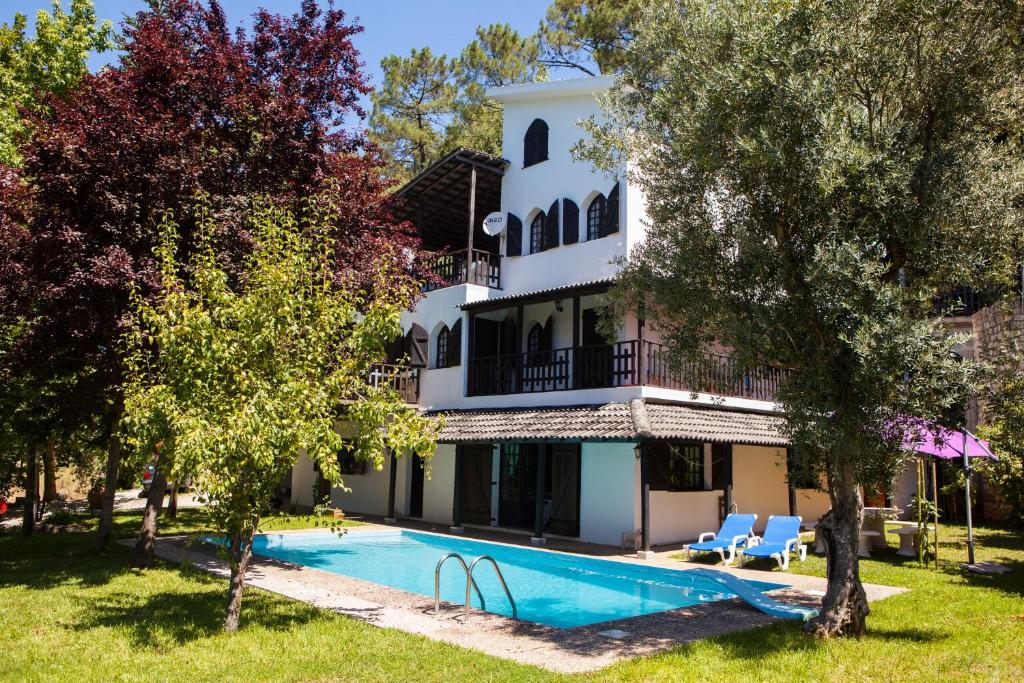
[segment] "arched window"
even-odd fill
[[[439,332],[437,337],[436,358],[436,363],[435,367],[440,368],[448,367],[449,339],[449,329],[446,324]]]
[[[587,241],[596,239],[600,236],[601,226],[604,219],[606,208],[606,200],[604,195],[598,194],[591,202],[587,210],[587,228],[586,237]]]
[[[542,119],[535,119],[530,125],[524,138],[524,160],[523,164],[524,168],[548,160],[548,126]]]
[[[447,355],[448,367],[460,366],[461,361],[461,339],[462,335],[461,320],[457,320],[450,330],[448,336]]]
[[[539,212],[531,222],[530,231],[530,253],[538,253],[544,250],[544,236],[546,217],[545,212]]]
[[[527,342],[527,352],[533,354],[543,350],[544,342],[544,329],[539,322],[533,325],[528,333]]]

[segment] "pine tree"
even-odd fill
[[[608,74],[620,70],[624,62],[624,49],[633,38],[635,25],[639,19],[642,4],[641,0],[555,0],[549,7],[538,32],[543,48],[541,62],[548,67],[574,69],[589,75]]]
[[[455,78],[458,60],[450,59],[445,55],[436,56],[426,47],[418,50],[414,48],[407,58],[392,54],[381,61],[384,77],[383,86],[371,95],[373,106],[368,137],[383,149],[387,162],[386,172],[391,179],[403,182],[414,176],[435,160],[441,147],[443,128],[454,114],[456,95]]]

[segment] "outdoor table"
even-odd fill
[[[910,557],[917,557],[918,553],[918,546],[920,541],[919,530],[916,523],[912,523],[914,526],[901,526],[900,528],[888,530],[888,533],[899,536],[900,540],[900,545],[896,554],[901,556]],[[927,527],[930,531],[933,527]]]
[[[871,557],[870,549],[872,545],[878,545],[878,537],[883,536],[880,532],[868,529],[862,529],[860,533],[858,553],[860,557],[867,558]],[[885,545],[884,536],[882,539],[882,545]]]
[[[870,538],[871,545],[875,547],[886,547],[885,535],[884,537],[885,530],[884,526],[887,520],[886,516],[892,514],[898,514],[902,513],[902,509],[886,507],[882,508],[876,507],[865,507],[864,512],[862,528],[868,530],[875,532]]]

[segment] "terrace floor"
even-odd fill
[[[737,599],[699,605],[581,627],[560,629],[473,610],[468,623],[463,622],[463,606],[443,603],[441,616],[434,616],[432,598],[304,566],[257,556],[250,567],[247,584],[381,627],[394,628],[518,662],[564,673],[593,671],[625,659],[672,649],[681,644],[779,621]],[[796,574],[716,567],[742,578],[788,584],[768,595],[782,601],[817,606],[824,593],[826,579]],[[689,565],[671,557],[680,546],[656,548],[655,559],[642,561],[617,548],[552,539],[545,549],[600,557],[605,559],[685,570]],[[189,563],[215,575],[228,576],[228,567],[205,545],[188,543],[188,537],[169,537],[158,540],[157,555],[171,561]],[[529,537],[507,532],[467,528],[464,537],[516,545],[529,545]],[[409,521],[385,526],[368,519],[369,525],[360,529],[405,528],[448,534],[447,528]],[[902,588],[865,584],[870,602],[906,591]]]

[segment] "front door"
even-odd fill
[[[581,322],[581,347],[578,352],[576,376],[578,388],[595,388],[606,387],[612,385],[613,355],[613,349],[598,331],[598,309],[590,308],[582,311]]]
[[[422,459],[417,455],[412,455],[412,470],[411,485],[409,507],[409,517],[422,518],[423,514],[424,484],[424,467]]]
[[[488,444],[459,446],[462,450],[460,461],[463,469],[461,478],[462,486],[461,496],[462,504],[462,520],[467,523],[482,525],[489,525],[491,521],[492,461],[493,446]]]
[[[558,535],[579,536],[580,474],[580,444],[503,444],[501,450],[499,489],[499,524],[504,527],[534,529],[536,502],[538,455],[543,448],[546,456],[542,488],[544,498],[542,508],[544,530]]]

